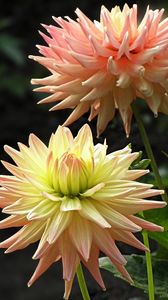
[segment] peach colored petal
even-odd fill
[[[85,261],[89,261],[88,260],[90,256],[90,252],[92,241],[92,231],[90,227],[90,223],[86,220],[83,218],[82,218],[76,213],[74,216],[73,220],[70,225],[69,228],[69,232],[71,239],[73,242],[73,243]]]
[[[154,11],[148,7],[143,17],[139,21],[138,14],[138,8],[135,3],[131,8],[126,3],[122,10],[116,5],[110,12],[105,6],[101,6],[100,17],[100,21],[96,21],[92,22],[83,12],[78,9],[75,11],[78,17],[75,21],[69,18],[54,17],[55,25],[43,25],[48,34],[40,33],[48,46],[37,46],[42,56],[30,56],[30,58],[43,65],[52,75],[44,79],[33,79],[32,83],[46,86],[35,91],[55,93],[39,103],[46,103],[61,100],[61,102],[49,110],[54,110],[70,108],[74,108],[74,113],[72,113],[65,123],[67,125],[75,121],[86,112],[91,109],[89,120],[97,116],[97,135],[99,136],[105,129],[114,116],[115,110],[117,107],[121,116],[127,136],[129,136],[132,116],[131,103],[138,97],[142,98],[157,117],[158,111],[168,114],[167,103],[167,96],[168,88],[166,80],[168,73],[167,68],[168,50],[167,52],[168,41],[167,18],[163,19],[164,9]],[[99,101],[100,105],[99,109],[94,110],[93,102]],[[68,100],[73,94],[73,101]],[[79,103],[87,100],[87,104]],[[59,93],[62,88],[62,94]]]
[[[100,273],[99,266],[99,260],[98,262],[99,254],[99,249],[95,246],[93,244],[90,252],[90,256],[88,260],[89,261],[82,260],[83,263],[92,275],[94,278],[96,280],[103,290],[105,290],[105,286]]]
[[[58,260],[59,260],[60,256],[59,253],[56,248],[55,245],[54,246],[50,246],[50,247],[43,257],[40,260],[36,269],[34,273],[30,279],[28,283],[28,287],[29,287],[45,272],[52,264]]]

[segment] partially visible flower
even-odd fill
[[[145,198],[161,194],[163,191],[151,189],[151,185],[137,182],[136,179],[148,172],[144,170],[129,170],[129,166],[137,157],[139,153],[132,153],[129,146],[110,154],[106,154],[107,144],[98,144],[94,146],[90,129],[88,125],[84,125],[74,139],[68,128],[59,126],[55,134],[51,136],[48,147],[44,145],[35,135],[31,134],[29,138],[29,147],[19,143],[20,152],[6,145],[5,150],[15,162],[16,166],[4,161],[3,165],[14,175],[0,176],[0,205],[4,213],[12,215],[0,222],[0,228],[17,227],[22,227],[19,231],[6,240],[0,243],[0,248],[7,248],[6,253],[25,248],[30,244],[39,241],[38,247],[33,257],[40,260],[35,272],[29,282],[28,287],[57,260],[62,259],[63,269],[63,277],[65,281],[65,299],[68,299],[75,274],[80,261],[86,266],[100,286],[104,289],[105,287],[99,271],[98,257],[100,251],[105,253],[120,272],[130,281],[132,281],[124,266],[127,262],[116,246],[115,241],[122,241],[143,250],[147,249],[132,233],[145,229],[155,231],[162,231],[163,228],[135,216],[139,211],[166,206],[164,202],[149,200],[145,200]]]
[[[41,79],[33,79],[31,84],[39,84],[45,86],[34,90],[53,94],[38,103],[46,103],[55,102],[61,100],[61,102],[54,106],[51,110],[74,108],[72,113],[64,124],[65,126],[73,122],[90,109],[89,121],[97,115],[97,135],[103,132],[109,121],[113,119],[116,107],[118,109],[122,118],[127,136],[129,135],[132,115],[131,104],[133,100],[139,97],[145,100],[152,111],[156,116],[159,112],[168,113],[168,18],[161,21],[164,9],[151,11],[148,6],[144,16],[140,23],[137,22],[137,4],[130,8],[125,4],[122,11],[116,5],[110,12],[103,6],[100,13],[100,22],[96,21],[93,22],[89,19],[78,9],[76,11],[78,18],[76,22],[68,17],[64,21],[61,17],[53,18],[60,27],[43,25],[50,35],[50,37],[40,32],[48,46],[37,46],[40,53],[45,57],[39,56],[29,56],[44,66],[53,74],[51,76]]]

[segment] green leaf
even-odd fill
[[[150,159],[145,159],[141,160],[138,164],[134,165],[134,169],[146,169],[150,164]]]
[[[132,163],[130,169],[146,169],[148,167],[150,163],[150,159],[142,159],[143,152],[141,151],[140,150],[139,155],[136,160]]]
[[[27,78],[22,76],[21,76],[18,72],[13,75],[9,75],[8,77],[2,77],[0,84],[1,89],[8,89],[8,93],[9,92],[13,94],[18,96],[19,97],[23,97],[25,94],[30,88],[29,81]]]
[[[133,285],[134,286],[141,289],[146,293],[148,293],[148,284],[146,268],[146,261],[145,256],[135,255],[126,255],[125,257],[127,261],[127,263],[126,267],[134,282]],[[152,256],[152,260],[154,279],[155,291],[155,295],[160,297],[160,299],[167,299],[168,295],[168,286],[167,282],[168,278],[168,259],[160,259]],[[113,275],[119,278],[123,278],[120,273],[116,270],[114,266],[111,262],[108,257],[104,257],[99,259],[99,267],[113,273]]]
[[[135,165],[137,164],[141,161],[143,153],[142,151],[139,151],[139,155],[138,156],[132,163],[130,167],[132,169],[134,166]],[[130,148],[132,148],[131,145]]]
[[[14,62],[15,64],[22,65],[25,61],[25,59],[22,50],[21,52],[20,44],[20,40],[15,37],[14,37],[10,35],[5,34],[1,34],[0,37],[0,52],[1,52]]]

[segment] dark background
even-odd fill
[[[58,124],[63,123],[69,113],[67,110],[49,113],[47,105],[41,106],[35,105],[44,95],[32,92],[30,82],[31,78],[38,78],[48,75],[47,71],[36,63],[28,59],[29,54],[38,54],[38,50],[35,47],[36,44],[45,44],[38,33],[39,29],[44,31],[39,23],[54,24],[51,16],[69,16],[75,19],[76,17],[74,11],[78,6],[90,19],[99,19],[100,6],[103,4],[110,9],[116,5],[123,5],[125,1],[112,1],[86,0],[82,1],[32,0],[23,1],[19,0],[9,1],[0,0],[0,159],[9,159],[2,149],[4,144],[16,147],[17,140],[26,144],[30,131],[36,134],[45,142],[47,142],[51,133],[56,130]],[[26,284],[37,263],[31,260],[36,245],[33,245],[26,249],[9,255],[4,255],[2,249],[0,252],[0,291],[1,299],[6,300],[54,300],[61,300],[64,290],[60,263],[54,266],[30,289],[26,289]],[[144,122],[147,129],[160,171],[166,181],[168,174],[167,161],[162,151],[168,152],[168,145],[167,143],[168,117],[162,114],[156,119],[146,106],[140,101],[139,106],[141,110]],[[142,297],[137,299],[146,299],[142,292],[132,287],[118,279],[114,279],[110,274],[104,271],[102,272],[107,288],[107,293],[102,293],[96,283],[87,274],[87,280],[91,297],[91,299],[98,300],[130,300],[137,296]],[[142,144],[136,124],[133,121],[130,138],[126,139],[121,121],[117,113],[115,119],[108,127],[97,142],[102,142],[106,137],[110,150],[121,148],[131,142],[135,151],[140,150],[144,150]],[[87,120],[87,114],[74,124],[70,126],[74,134]],[[166,8],[166,1],[150,1],[151,8]],[[71,299],[80,300],[81,298],[77,283],[75,282]],[[136,2],[139,6],[139,15],[143,15],[149,1],[141,1]],[[3,230],[0,234],[0,240],[3,240],[14,232],[13,230]],[[120,245],[124,253],[133,253],[135,251],[129,247]],[[96,121],[92,121],[91,125],[95,137],[95,129]],[[1,165],[0,166],[1,173],[7,173]],[[129,1],[127,3],[132,5],[135,1]]]

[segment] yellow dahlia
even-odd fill
[[[5,145],[5,150],[17,165],[13,165],[7,162],[2,163],[13,175],[0,176],[0,205],[3,209],[3,213],[11,215],[0,222],[0,228],[21,227],[18,232],[6,240],[0,243],[0,248],[7,248],[6,253],[27,247],[29,244],[39,241],[38,246],[33,258],[41,260],[27,286],[29,286],[56,261],[62,258],[63,270],[63,277],[65,281],[65,293],[64,298],[68,299],[75,274],[80,261],[86,266],[100,286],[104,289],[105,287],[99,271],[98,257],[100,251],[107,255],[119,271],[130,281],[132,281],[124,266],[127,262],[116,246],[115,241],[121,241],[146,251],[145,247],[132,233],[139,231],[143,228],[154,231],[162,231],[163,228],[133,215],[141,211],[165,206],[164,202],[150,200],[145,200],[145,198],[160,194],[160,190],[151,189],[151,185],[140,183],[135,180],[148,172],[144,170],[129,170],[130,165],[137,157],[139,153],[132,153],[129,146],[110,154],[106,154],[107,147],[105,143],[94,146],[91,131],[88,125],[84,125],[74,139],[69,128],[59,126],[55,134],[51,136],[48,146],[44,145],[35,135],[31,134],[29,138],[29,146],[19,143],[19,151]]]
[[[147,7],[146,13],[141,21],[137,23],[137,4],[130,8],[125,4],[122,11],[116,5],[110,12],[103,6],[100,13],[100,21],[91,22],[79,9],[75,10],[78,17],[75,21],[66,16],[66,20],[59,17],[53,18],[59,26],[48,25],[43,25],[50,36],[40,32],[48,46],[37,46],[40,53],[44,56],[29,56],[44,66],[49,70],[52,75],[42,79],[33,79],[31,84],[39,84],[43,86],[34,90],[52,94],[39,103],[47,103],[54,102],[62,100],[50,110],[55,110],[69,108],[75,108],[64,124],[65,126],[73,122],[90,109],[89,121],[97,115],[97,135],[103,132],[109,121],[113,119],[116,107],[118,109],[122,118],[127,136],[129,135],[132,115],[131,104],[133,100],[139,97],[145,100],[152,111],[156,116],[160,111],[168,115],[168,18],[161,20],[164,10],[152,10]]]

